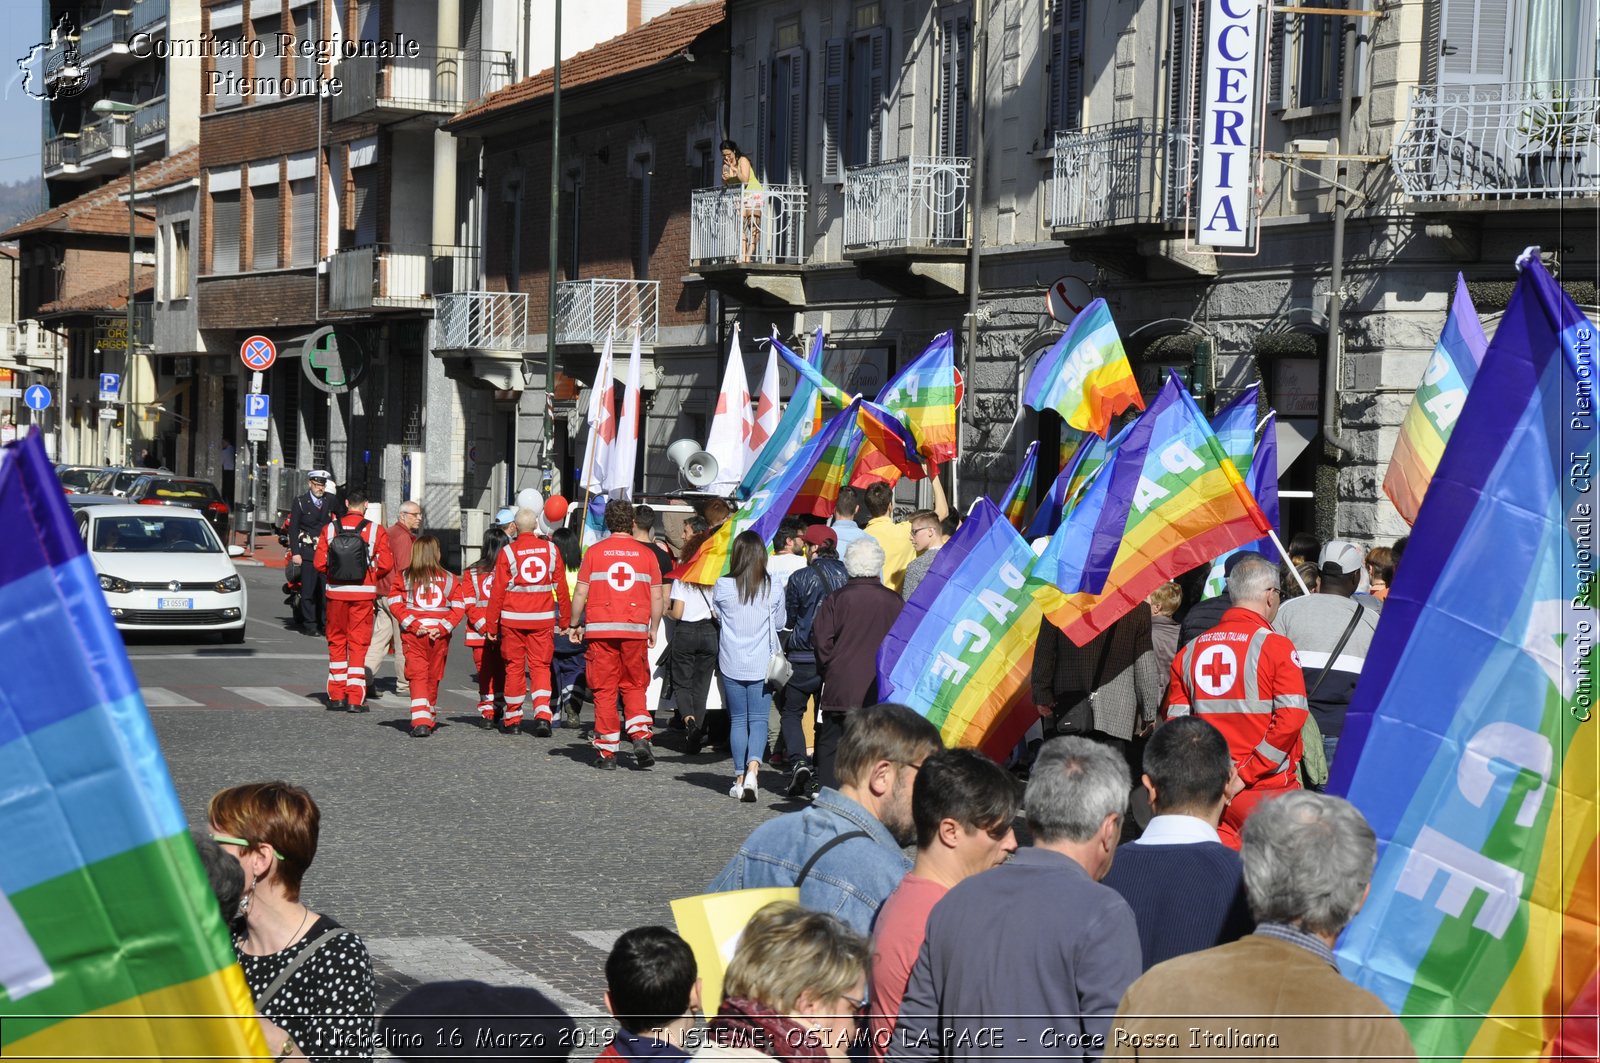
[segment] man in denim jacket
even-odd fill
[[[911,803],[912,786],[923,759],[943,746],[938,730],[923,717],[905,706],[881,704],[853,712],[838,749],[836,768],[840,787],[822,789],[810,807],[766,822],[755,830],[708,888],[708,892],[794,886],[803,867],[823,846],[841,835],[857,832],[864,834],[833,845],[813,864],[801,886],[800,903],[807,908],[834,914],[862,934],[869,934],[878,910],[911,866],[902,849],[916,839]]]

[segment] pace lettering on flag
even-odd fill
[[[1406,523],[1414,524],[1424,495],[1461,412],[1488,343],[1469,294],[1464,277],[1458,274],[1457,284],[1448,317],[1396,441],[1382,487]]]
[[[193,843],[124,648],[40,438],[36,434],[0,450],[0,515],[9,531],[0,560],[0,640],[11,663],[0,682],[0,1051],[7,1058],[266,1058],[252,1000]]]
[[[1031,699],[1031,672],[1042,616],[1025,578],[1035,555],[990,499],[979,498],[957,531],[944,546],[884,640],[877,656],[880,698],[913,707],[939,728],[946,747],[977,747],[996,759],[1004,757],[1038,716]]]
[[[1144,403],[1107,304],[1098,297],[1073,320],[1065,334],[1039,359],[1025,389],[1024,403],[1034,410],[1055,409],[1072,427],[1106,437],[1114,416],[1131,406],[1144,409]]]
[[[1593,721],[1596,657],[1595,516],[1600,499],[1593,476],[1572,473],[1596,459],[1594,328],[1533,257],[1523,270],[1424,499],[1349,710],[1329,785],[1363,811],[1379,838],[1379,858],[1369,897],[1337,949],[1342,971],[1378,995],[1404,1022],[1420,1057],[1538,1059],[1587,1040],[1592,1058],[1599,907],[1600,721]]]

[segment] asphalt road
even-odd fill
[[[371,714],[333,713],[324,709],[326,643],[288,630],[279,570],[240,567],[251,593],[246,644],[228,647],[199,636],[130,636],[128,649],[190,823],[204,827],[207,799],[223,786],[279,778],[307,787],[323,813],[318,856],[306,876],[303,898],[312,909],[332,916],[362,935],[376,963],[381,1011],[417,982],[465,978],[540,988],[575,1015],[602,1014],[603,962],[614,939],[627,928],[654,923],[672,926],[669,900],[702,892],[753,825],[798,805],[767,793],[756,806],[731,801],[725,793],[734,770],[726,754],[683,755],[680,735],[664,732],[669,712],[658,716],[657,765],[645,772],[624,755],[616,772],[597,772],[575,730],[558,729],[552,739],[503,735],[477,727],[470,653],[458,638],[452,647],[436,734],[424,740],[409,737],[409,702],[389,692],[392,663],[385,666]]]

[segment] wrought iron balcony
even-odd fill
[[[770,185],[758,193],[747,193],[739,187],[723,187],[694,190],[691,201],[690,261],[694,265],[741,263],[799,265],[805,261],[805,226],[807,195],[804,185]]]
[[[964,248],[968,246],[967,212],[971,159],[955,157],[910,157],[885,163],[851,167],[845,173],[844,244],[845,252],[905,248]]]
[[[457,48],[422,48],[415,57],[404,55],[389,57],[358,57],[342,60],[338,68],[344,91],[333,97],[333,119],[397,120],[423,114],[449,115],[459,112],[476,101],[511,83],[511,54],[500,51],[468,51]]]
[[[130,15],[122,11],[111,11],[86,23],[81,32],[78,46],[82,61],[86,63],[93,62],[111,52],[114,46],[121,44],[125,51],[130,29]]]
[[[1050,223],[1055,228],[1091,228],[1131,223],[1160,223],[1184,216],[1186,194],[1194,177],[1191,136],[1173,128],[1163,128],[1149,118],[1056,132],[1054,144],[1054,163],[1049,197]]]
[[[1600,195],[1600,80],[1582,79],[1559,82],[1421,86],[1414,88],[1407,118],[1391,155],[1395,177],[1406,195],[1419,200],[1465,197],[1492,199],[1531,199]]]
[[[356,311],[379,309],[411,309],[432,307],[437,295],[471,290],[476,282],[478,267],[477,248],[449,245],[405,245],[375,244],[340,250],[331,257],[328,270],[329,310]]]
[[[168,15],[168,0],[138,0],[133,6],[130,18],[129,29],[130,34],[150,30],[159,23],[166,20]]]
[[[115,116],[108,116],[83,126],[78,137],[78,155],[80,164],[89,165],[113,153],[125,159],[128,142],[128,120]]]
[[[79,134],[73,133],[49,138],[43,145],[42,169],[45,176],[51,178],[78,173],[80,169],[79,162]]]
[[[657,341],[659,322],[659,281],[596,279],[558,283],[556,294],[556,337],[558,343],[603,344],[608,331],[615,330],[620,345],[625,335],[631,343],[632,329],[638,326],[642,344],[653,344]]]
[[[524,293],[479,291],[463,291],[440,294],[435,301],[435,350],[468,351],[520,351],[525,349],[528,326],[528,296]]]

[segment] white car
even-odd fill
[[[225,642],[243,643],[247,610],[247,591],[231,559],[244,553],[240,546],[224,547],[202,512],[172,507],[147,507],[135,505],[104,505],[84,508],[76,513],[77,527],[86,544],[116,626],[123,631],[163,631],[184,630],[220,632]]]

